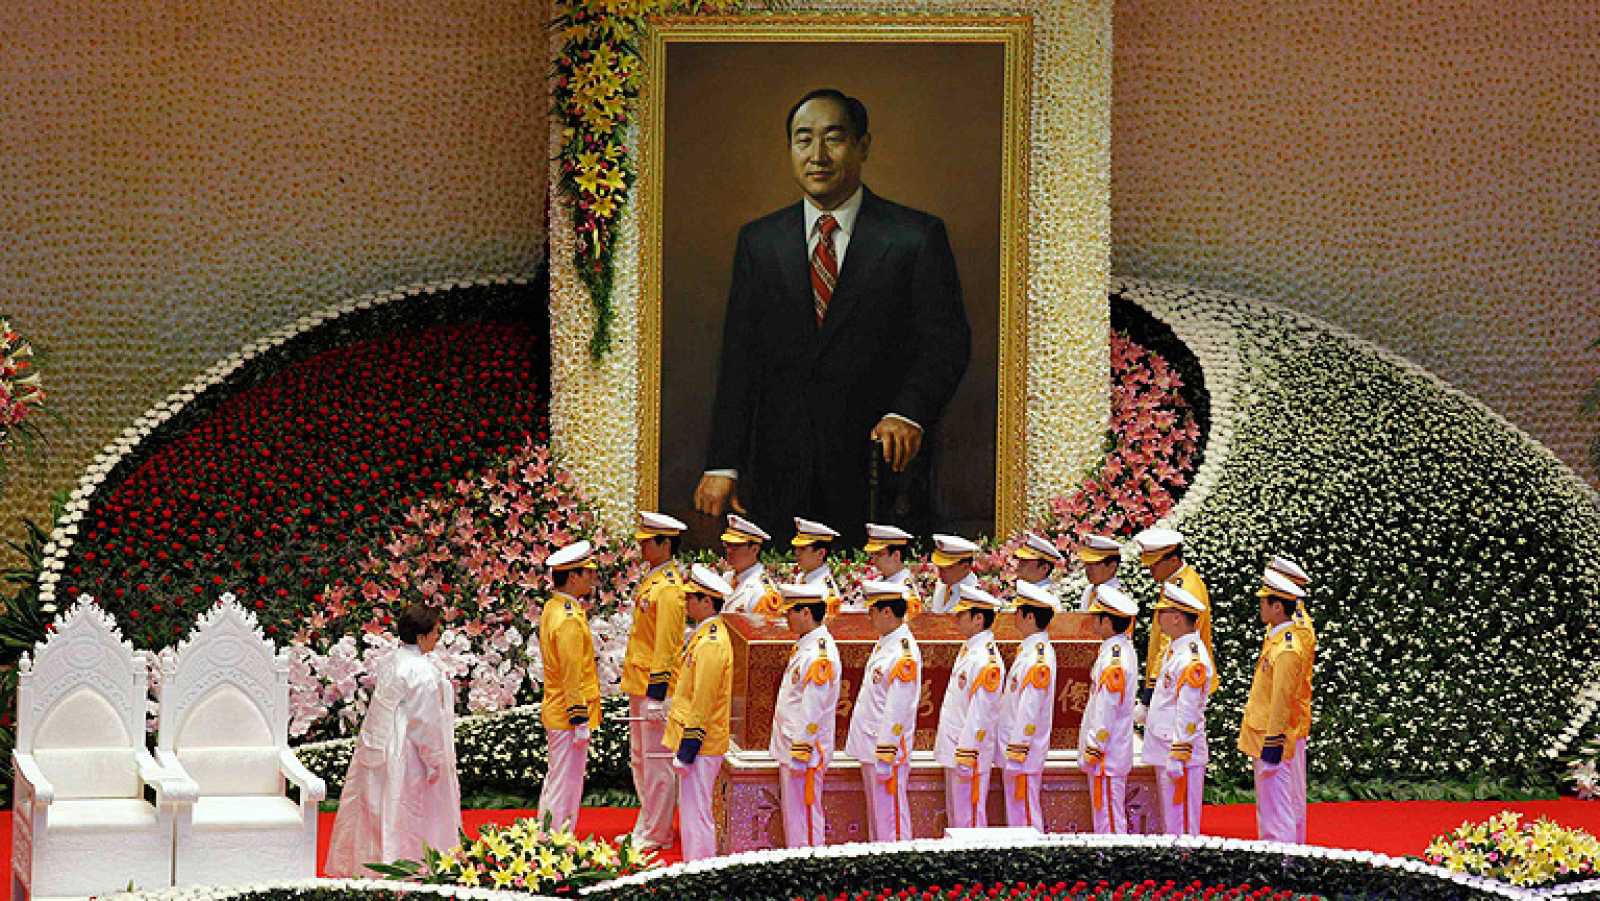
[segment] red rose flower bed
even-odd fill
[[[67,562],[63,583],[68,597],[91,594],[116,616],[125,633],[139,646],[161,648],[186,632],[194,617],[226,590],[254,606],[267,631],[283,640],[316,605],[322,586],[347,574],[398,524],[407,508],[528,439],[545,440],[547,427],[542,334],[531,322],[470,321],[401,327],[308,356],[223,400],[179,432],[165,439],[127,475],[103,487]]]
[[[949,887],[935,886],[864,890],[849,894],[817,895],[814,901],[1156,901],[1297,901],[1322,901],[1323,897],[1247,884],[1231,885],[1207,885],[1197,881],[1182,886],[1170,881],[1157,883],[1152,880],[1116,884],[1104,880],[1097,882],[1016,883],[960,884]],[[813,901],[804,896],[795,901]]]

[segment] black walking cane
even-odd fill
[[[880,467],[882,462],[881,441],[878,437],[872,437],[869,441],[869,476],[867,506],[867,522],[880,522],[878,511],[878,500],[880,476]]]

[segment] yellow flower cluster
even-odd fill
[[[1518,812],[1504,811],[1480,823],[1466,822],[1452,832],[1436,837],[1425,850],[1424,858],[1428,863],[1521,886],[1541,886],[1593,878],[1600,858],[1600,840],[1586,831],[1566,828],[1543,817],[1524,825]]]
[[[615,846],[603,840],[577,838],[571,831],[554,829],[531,819],[521,819],[505,827],[486,825],[477,839],[443,852],[430,849],[416,877],[426,883],[525,891],[538,894],[575,889],[658,866],[654,853],[638,851],[627,838]]]
[[[559,186],[571,204],[574,229],[579,239],[575,245],[575,268],[589,290],[597,318],[590,352],[598,358],[609,346],[614,230],[634,180],[634,169],[623,135],[632,101],[637,97],[641,63],[637,43],[647,16],[677,13],[724,12],[738,7],[738,0],[557,0],[553,25],[562,47],[556,63],[555,106],[563,123]]]

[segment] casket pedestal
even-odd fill
[[[734,657],[731,743],[713,796],[720,854],[785,845],[778,791],[778,764],[768,752],[774,706],[794,640],[782,621],[741,614],[723,616],[731,633]],[[1077,764],[1078,729],[1088,697],[1090,670],[1098,651],[1098,640],[1091,635],[1091,615],[1073,612],[1057,615],[1048,629],[1057,659],[1057,700],[1041,797],[1047,832],[1092,832],[1089,783]],[[914,837],[942,837],[946,825],[944,772],[932,755],[939,708],[957,656],[965,640],[951,616],[924,614],[909,621],[923,658],[922,683],[908,791]],[[859,762],[839,749],[827,771],[822,792],[828,844],[869,840]],[[841,660],[842,678],[836,722],[836,745],[842,747],[865,664],[878,637],[863,613],[844,613],[827,621]],[[1128,778],[1126,797],[1130,832],[1155,832],[1160,827],[1153,770],[1136,766]],[[994,634],[1008,667],[1021,641],[1009,615],[997,618]],[[991,779],[987,813],[990,825],[1006,825],[1003,786],[997,769]]]

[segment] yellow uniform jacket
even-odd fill
[[[585,611],[576,599],[557,591],[546,601],[541,615],[540,644],[544,674],[544,692],[541,704],[541,720],[546,730],[569,730],[580,724],[598,726],[600,718],[600,696],[593,641]]]
[[[1204,603],[1206,610],[1197,617],[1196,631],[1207,652],[1207,656],[1214,660],[1209,592],[1203,580],[1195,570],[1186,563],[1165,581],[1176,584]],[[1144,684],[1146,688],[1152,688],[1160,675],[1169,641],[1168,637],[1152,623],[1148,642]],[[1220,685],[1217,672],[1212,668],[1210,691],[1214,692]]]
[[[1315,628],[1308,609],[1303,599],[1297,606],[1291,627],[1305,657],[1305,664],[1302,669],[1303,674],[1301,691],[1298,697],[1302,713],[1297,721],[1302,730],[1293,734],[1296,739],[1308,737],[1312,714],[1312,685],[1317,643]]]
[[[645,575],[635,591],[632,625],[623,664],[621,686],[625,693],[635,696],[649,695],[659,700],[664,700],[684,635],[685,619],[684,576],[675,561],[668,561]]]
[[[728,630],[720,616],[712,616],[699,625],[687,644],[675,676],[670,714],[663,741],[664,748],[677,752],[682,740],[696,739],[701,742],[698,754],[721,755],[726,753],[729,743],[732,683],[732,651]]]
[[[1240,728],[1237,748],[1251,757],[1261,758],[1263,748],[1269,745],[1284,746],[1290,736],[1299,737],[1307,732],[1300,718],[1302,714],[1301,693],[1308,660],[1291,622],[1273,627],[1267,634],[1256,665]]]

